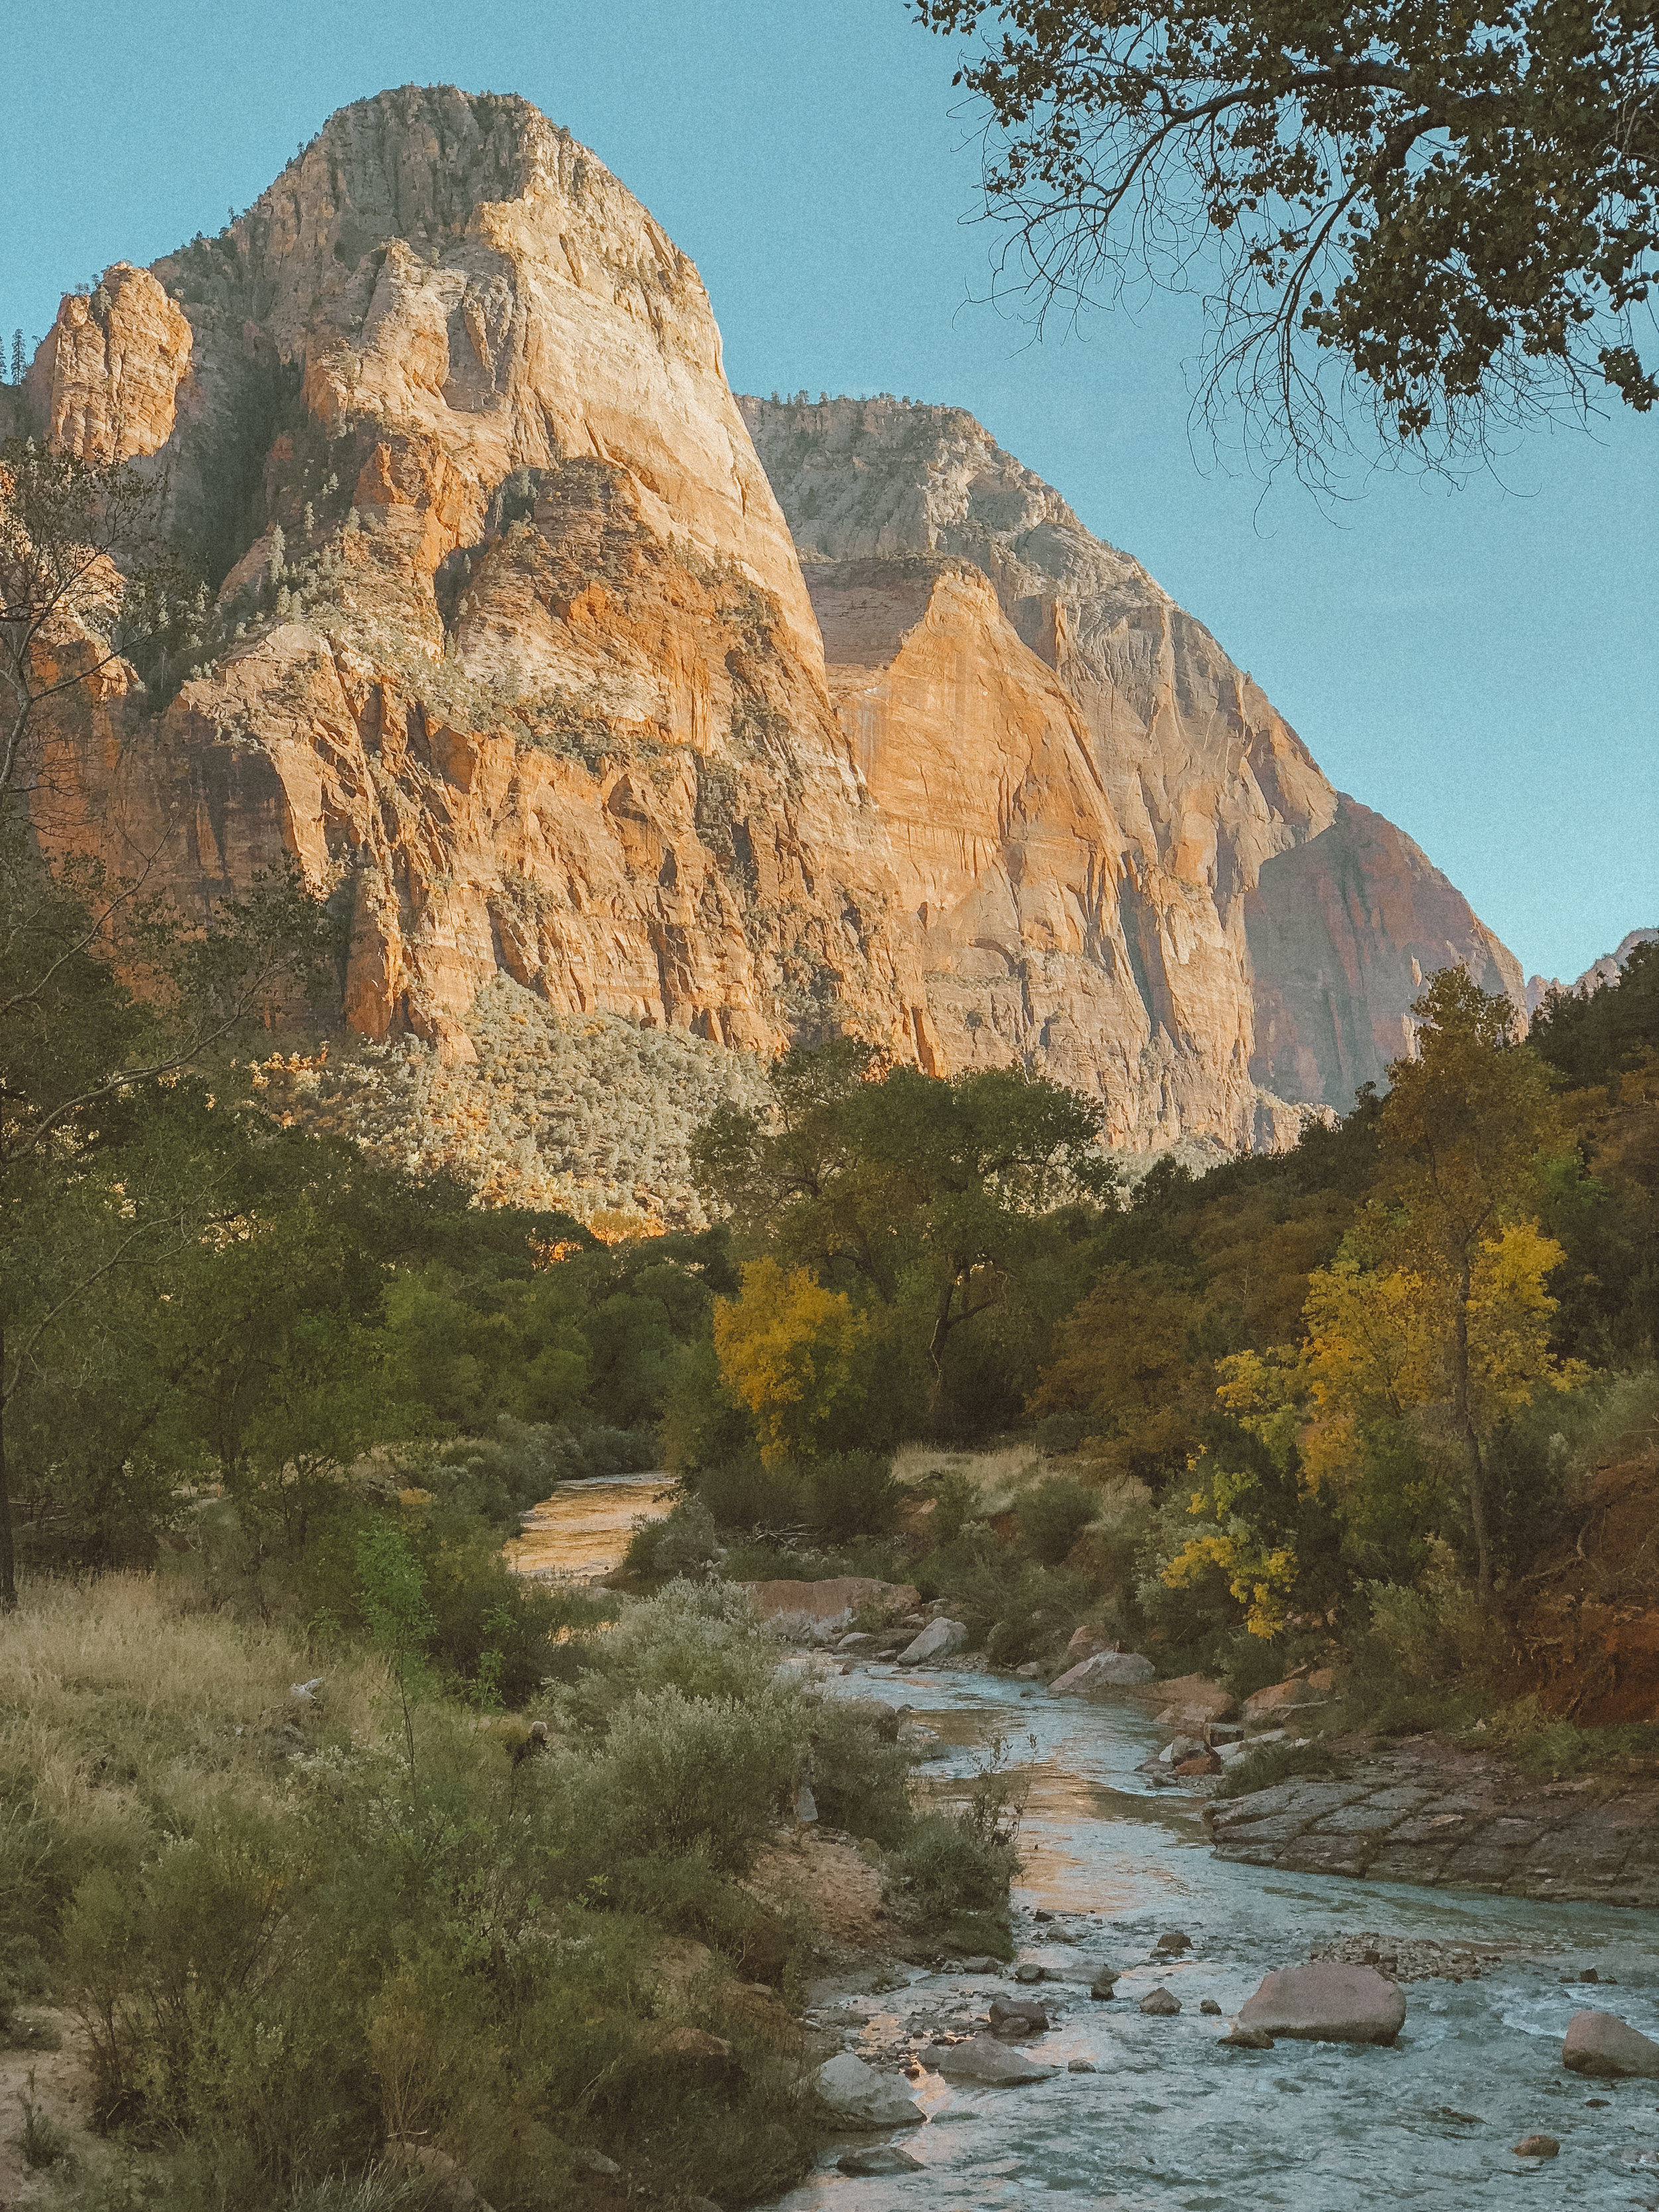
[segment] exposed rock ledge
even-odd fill
[[[1421,1738],[1384,1755],[1359,1757],[1340,1778],[1294,1778],[1245,1796],[1209,1803],[1203,1811],[1218,1857],[1289,1871],[1325,1873],[1562,1901],[1586,1900],[1639,1907],[1659,1907],[1659,1786],[1606,1796],[1594,1782],[1528,1784],[1495,1756],[1460,1752]]]

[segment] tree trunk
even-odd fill
[[[1460,1261],[1454,1337],[1454,1412],[1465,1443],[1472,1524],[1476,1549],[1478,1589],[1484,1604],[1492,1595],[1492,1577],[1489,1534],[1486,1523],[1486,1477],[1483,1456],[1469,1400],[1468,1306],[1472,1286],[1470,1261],[1465,1254]]]
[[[943,1352],[952,1323],[952,1311],[957,1282],[953,1278],[945,1283],[936,1312],[936,1320],[927,1351],[931,1373],[929,1389],[929,1422],[937,1429],[943,1397]]]

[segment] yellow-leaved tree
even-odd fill
[[[1300,1569],[1297,1548],[1268,1508],[1261,1474],[1249,1468],[1228,1468],[1212,1455],[1202,1464],[1206,1486],[1192,1494],[1189,1510],[1203,1524],[1162,1569],[1162,1580],[1170,1588],[1189,1588],[1213,1567],[1224,1574],[1231,1595],[1244,1608],[1244,1626],[1253,1635],[1272,1638],[1285,1626]],[[1306,1407],[1306,1386],[1294,1347],[1278,1347],[1265,1354],[1247,1351],[1217,1362],[1217,1401],[1266,1449],[1273,1467],[1283,1480],[1293,1482],[1298,1423]]]
[[[1538,1169],[1558,1132],[1549,1070],[1529,1050],[1510,1042],[1509,1002],[1484,994],[1460,968],[1439,973],[1413,1009],[1422,1024],[1416,1056],[1394,1063],[1382,1118],[1378,1182],[1337,1260],[1310,1279],[1306,1364],[1316,1417],[1302,1445],[1309,1479],[1338,1483],[1358,1462],[1358,1430],[1368,1418],[1439,1406],[1462,1460],[1481,1596],[1493,1587],[1486,1450],[1497,1424],[1542,1386],[1568,1387],[1578,1371],[1550,1354],[1548,1275],[1565,1255],[1534,1218]]]
[[[713,1316],[714,1339],[723,1379],[753,1416],[767,1464],[816,1453],[829,1419],[856,1395],[855,1358],[870,1326],[845,1294],[827,1290],[806,1267],[786,1270],[769,1257],[744,1266],[738,1297],[716,1301]]]

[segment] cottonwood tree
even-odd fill
[[[1503,428],[1559,411],[1583,414],[1601,392],[1645,412],[1657,396],[1650,290],[1659,273],[1659,40],[1652,0],[1377,0],[1336,9],[1299,0],[1247,0],[1223,10],[1200,0],[910,0],[916,16],[933,32],[976,39],[956,77],[987,114],[983,173],[988,210],[1008,224],[1012,262],[1038,311],[1115,300],[1139,279],[1202,292],[1210,325],[1200,407],[1237,400],[1267,448],[1320,480],[1366,414],[1386,450],[1443,467],[1486,453]]]
[[[944,1080],[899,1066],[876,1078],[875,1059],[863,1046],[843,1040],[784,1055],[775,1072],[770,1114],[722,1106],[696,1135],[691,1155],[700,1188],[748,1235],[768,1238],[780,1261],[808,1268],[830,1287],[851,1289],[860,1300],[921,1307],[935,1413],[942,1401],[946,1347],[955,1333],[1006,1301],[1032,1249],[1042,1242],[1041,1218],[1069,1201],[1100,1200],[1115,1182],[1098,1148],[1101,1109],[1075,1091],[1018,1068],[979,1070]]]

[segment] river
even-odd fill
[[[1134,1770],[1164,1737],[1138,1707],[1052,1699],[1040,1687],[963,1670],[869,1666],[830,1680],[830,1692],[909,1704],[944,1753],[924,1773],[966,1776],[995,1737],[1007,1738],[1030,1786],[1014,1902],[1018,1951],[1066,1977],[1040,1990],[1054,2027],[1024,2047],[1059,2070],[1030,2087],[964,2092],[929,2074],[913,2092],[928,2122],[889,2136],[848,2136],[829,2145],[816,2172],[779,2202],[776,2212],[1233,2212],[1243,2206],[1318,2212],[1400,2205],[1451,2212],[1510,2198],[1591,2212],[1632,2207],[1659,2212],[1659,2083],[1589,2083],[1561,2068],[1560,2039],[1575,2009],[1603,2005],[1659,2038],[1659,1930],[1650,1915],[1589,1905],[1549,1905],[1316,1875],[1285,1875],[1218,1861],[1209,1854],[1196,1802],[1155,1790]],[[1477,1979],[1408,1981],[1407,2027],[1393,2049],[1282,2042],[1266,2053],[1219,2049],[1216,2039],[1267,1970],[1306,1960],[1313,1945],[1364,1930],[1393,1942],[1425,1938],[1486,1947],[1507,1954]],[[881,1996],[866,2027],[846,2030],[849,2049],[886,2040],[913,2008],[981,2008],[1008,1980],[907,1969],[908,1988]],[[577,1567],[576,1548],[597,1549],[579,1484],[539,1510],[543,1564]],[[858,2180],[836,2170],[842,2151],[890,2139],[921,2161],[921,2172]],[[1534,2132],[1558,2138],[1561,2154],[1550,2161],[1517,2160],[1510,2145]],[[1152,1944],[1169,1929],[1184,1929],[1194,1948],[1182,1962],[1152,1961]],[[1141,2016],[1138,2000],[1162,1983],[1182,2001],[1178,2017]],[[1121,1970],[1115,2001],[1094,2004],[1087,1986],[1102,1962]],[[1618,1984],[1605,1992],[1563,1980],[1589,1965]],[[1224,2017],[1199,2013],[1210,1996]]]

